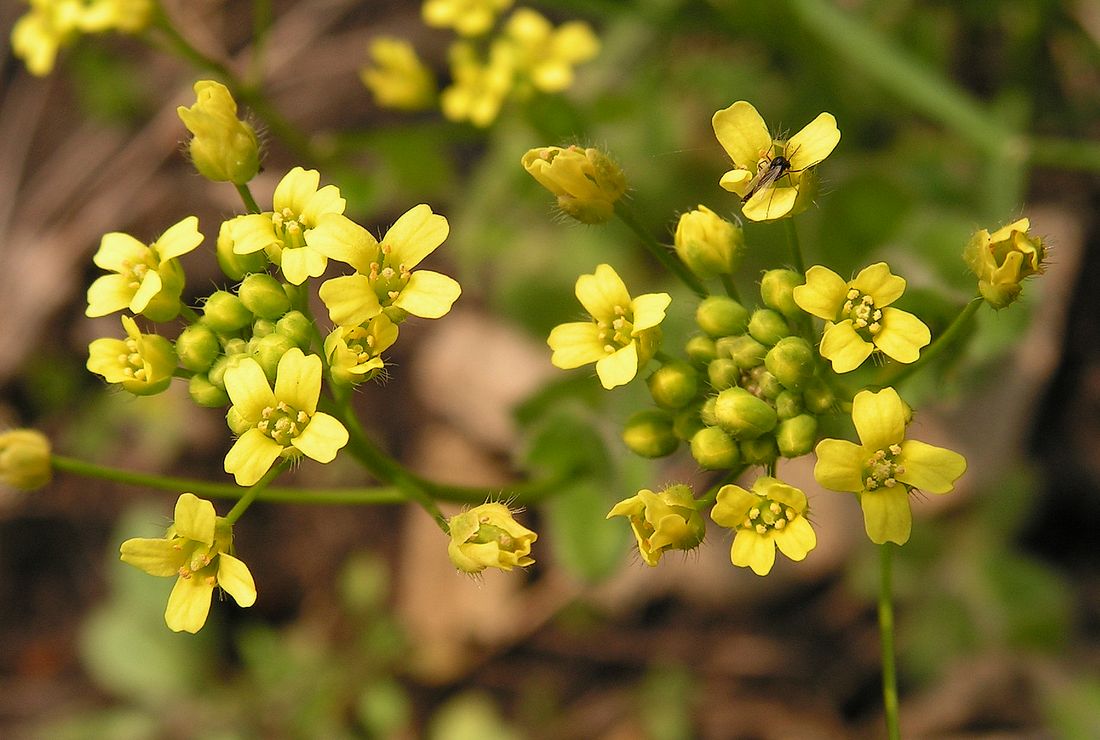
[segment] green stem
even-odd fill
[[[253,196],[247,183],[242,184],[234,184],[245,206],[250,214],[259,214],[262,210]]]
[[[888,738],[892,740],[901,740],[898,711],[898,698],[894,641],[894,618],[892,598],[892,561],[893,545],[887,543],[880,546],[880,588],[878,600],[878,614],[882,653],[883,695],[885,719]]]
[[[734,283],[731,275],[727,274],[721,274],[721,280],[724,288],[728,296],[736,301],[741,302],[740,296],[735,284]]]
[[[632,230],[641,240],[645,248],[667,269],[671,272],[701,298],[707,297],[709,293],[697,277],[673,254],[664,246],[657,242],[641,222],[634,210],[627,203],[620,199],[615,205],[615,212],[622,222]]]
[[[784,222],[786,234],[794,270],[802,274],[806,271],[796,227],[793,218],[786,218]]]
[[[270,469],[256,483],[250,486],[225,517],[229,524],[235,523],[253,503],[257,497],[276,477],[284,472],[291,465],[291,460],[285,459]]]
[[[262,60],[269,29],[272,23],[272,9],[271,0],[253,0],[252,7],[252,21],[253,25],[252,42],[252,52],[250,60],[249,78],[253,84],[258,84],[262,77]]]
[[[200,318],[197,312],[189,306],[180,304],[180,315],[190,324],[199,323]]]
[[[894,364],[892,373],[888,373],[882,380],[883,385],[892,385],[900,382],[941,355],[956,342],[959,336],[968,326],[985,300],[980,296],[975,296],[955,318],[946,330],[940,334],[932,344],[922,352],[918,360],[908,365]]]

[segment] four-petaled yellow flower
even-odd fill
[[[512,5],[513,0],[425,0],[422,6],[422,17],[426,25],[435,27],[452,28],[462,36],[478,36],[484,34],[490,30],[499,14]]]
[[[336,418],[316,410],[321,388],[322,362],[317,355],[305,355],[298,347],[285,352],[278,364],[274,390],[270,386],[260,364],[250,357],[244,357],[224,372],[225,389],[233,404],[227,419],[232,430],[240,435],[224,460],[225,471],[233,474],[238,485],[250,486],[259,481],[279,457],[296,459],[303,454],[322,463],[331,462],[348,440],[347,430]]]
[[[103,338],[92,341],[89,346],[89,357],[86,364],[88,370],[104,377],[107,382],[119,384],[126,390],[136,395],[153,395],[164,391],[169,385],[177,366],[177,355],[171,342],[165,338],[155,334],[142,334],[133,318],[123,315],[121,319],[127,339]]]
[[[898,362],[911,363],[918,359],[920,350],[931,341],[929,328],[913,314],[889,306],[903,294],[906,284],[904,279],[891,273],[888,264],[881,262],[864,268],[852,281],[846,281],[833,271],[823,266],[813,266],[806,272],[806,284],[794,288],[793,295],[798,306],[809,313],[827,320],[820,347],[821,355],[830,360],[836,373],[848,372],[858,367],[877,349]]]
[[[745,101],[739,101],[714,114],[712,121],[716,137],[733,162],[735,168],[722,175],[719,185],[742,198],[744,217],[756,221],[769,221],[795,215],[809,207],[816,192],[815,175],[810,171],[832,152],[841,137],[834,117],[828,113],[822,113],[788,140],[774,140],[766,124],[753,105]]]
[[[573,67],[597,56],[600,47],[599,40],[589,25],[582,21],[567,22],[555,29],[551,22],[535,10],[528,8],[519,8],[511,15],[504,28],[504,38],[510,42],[516,59],[516,69],[530,82],[530,86],[542,92],[551,93],[562,92],[572,85],[574,78]],[[521,95],[528,93],[529,89],[519,91]]]
[[[604,388],[609,389],[630,382],[655,353],[660,341],[660,325],[672,298],[666,293],[649,293],[632,299],[623,281],[611,266],[601,263],[592,274],[581,275],[576,282],[575,291],[578,299],[592,317],[593,321],[565,323],[556,327],[549,334],[548,343],[553,352],[551,363],[562,369],[571,369],[595,362],[597,374]]]
[[[317,234],[322,217],[329,214],[343,214],[346,204],[337,187],[330,185],[319,188],[320,176],[318,171],[295,167],[283,177],[273,193],[273,211],[236,217],[230,224],[234,253],[245,256],[265,249],[272,262],[278,265],[288,282],[298,286],[310,277],[320,277],[327,265],[327,258],[313,246],[313,241]]]
[[[136,33],[148,24],[152,8],[152,0],[29,0],[31,6],[28,12],[18,19],[12,29],[11,38],[13,53],[23,60],[30,72],[37,76],[45,76],[52,70],[60,48],[71,43],[82,33],[97,33],[114,30],[126,33]]]
[[[98,267],[113,273],[96,278],[87,292],[88,306],[85,314],[90,317],[99,317],[127,308],[135,314],[141,314],[154,321],[169,321],[178,314],[185,277],[178,258],[196,248],[203,240],[196,217],[190,215],[169,228],[152,244],[146,245],[126,233],[114,232],[104,235],[93,260]]]
[[[966,459],[956,452],[906,438],[907,409],[897,392],[889,387],[876,393],[865,390],[858,393],[853,400],[852,416],[861,444],[837,439],[825,439],[818,443],[815,451],[818,459],[813,472],[817,481],[828,490],[857,493],[864,515],[866,532],[873,542],[882,544],[888,541],[903,544],[910,538],[912,518],[908,494],[914,489],[935,494],[951,492],[955,481],[966,471]]]
[[[1004,308],[1016,300],[1022,290],[1022,280],[1043,272],[1046,247],[1042,239],[1028,235],[1030,224],[1026,217],[990,233],[983,228],[973,235],[964,252],[964,257],[971,271],[978,279],[978,287],[983,298],[995,309]]]
[[[516,522],[511,511],[506,505],[499,503],[485,503],[451,517],[448,522],[450,537],[448,554],[454,566],[467,573],[477,573],[489,567],[497,568],[507,571],[532,564],[535,560],[530,557],[531,545],[537,538],[537,534]]]
[[[458,42],[449,50],[452,84],[442,91],[440,99],[441,111],[447,119],[457,122],[468,121],[477,127],[486,127],[494,121],[512,88],[515,72],[515,55],[509,44],[498,39],[489,46],[487,59],[483,61],[473,44]]]
[[[381,354],[395,343],[398,337],[398,326],[392,322],[386,314],[381,313],[363,326],[337,326],[326,338],[324,344],[325,355],[334,381],[350,385],[367,381],[377,376],[385,366]]]
[[[627,517],[637,541],[639,552],[647,565],[655,567],[664,553],[671,550],[692,550],[702,542],[705,534],[705,524],[698,510],[691,488],[684,484],[675,484],[657,493],[644,488],[634,496],[619,502],[612,508],[606,517],[621,516]]]
[[[423,318],[439,318],[448,313],[461,292],[461,287],[454,279],[434,271],[413,269],[445,240],[450,230],[446,217],[433,213],[429,205],[419,204],[403,214],[379,242],[366,229],[343,217],[329,216],[322,218],[312,243],[319,253],[352,266],[357,273],[328,280],[319,288],[319,295],[327,307],[333,323],[342,326],[355,326],[365,323],[384,311],[397,323],[409,314]]]
[[[716,523],[736,532],[731,548],[731,561],[735,566],[749,567],[759,576],[767,575],[774,565],[776,548],[793,561],[802,561],[816,546],[816,535],[807,518],[808,501],[803,492],[774,478],[765,476],[755,480],[751,491],[732,484],[723,486],[719,491],[711,516]]]
[[[368,50],[371,63],[360,70],[360,79],[371,92],[379,105],[388,108],[411,111],[421,110],[432,105],[436,94],[436,82],[431,70],[421,61],[412,45],[406,40],[389,37],[378,37],[371,42]]]
[[[251,606],[256,600],[256,588],[253,578],[246,565],[233,555],[232,525],[223,517],[217,517],[213,504],[190,493],[182,493],[175,506],[174,519],[164,538],[135,538],[125,541],[120,548],[121,560],[154,576],[177,577],[166,607],[165,621],[172,631],[198,632],[206,622],[213,592],[216,585],[228,593],[243,607]]]

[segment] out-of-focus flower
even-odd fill
[[[422,18],[427,25],[435,27],[452,28],[462,36],[479,36],[489,32],[499,15],[513,4],[513,0],[425,0],[422,6]]]
[[[627,183],[622,171],[614,161],[597,149],[572,146],[566,148],[552,146],[530,149],[520,160],[527,172],[540,184],[557,197],[557,204],[564,213],[586,224],[598,224],[607,222],[613,217],[615,204],[626,191]]]
[[[408,41],[389,37],[378,37],[372,41],[369,47],[370,64],[360,70],[360,77],[363,83],[371,92],[380,106],[401,110],[414,111],[421,110],[431,106],[436,98],[436,81],[431,71],[419,58],[414,48]]]
[[[17,489],[29,491],[40,488],[48,484],[52,478],[52,471],[50,459],[51,449],[49,438],[34,429],[14,429],[0,432],[0,482]]]

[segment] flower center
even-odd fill
[[[794,508],[768,499],[763,499],[761,503],[751,509],[740,525],[739,529],[752,530],[761,535],[766,534],[771,531],[781,531],[800,514]]]
[[[261,421],[257,424],[257,428],[276,442],[284,447],[290,446],[292,440],[299,436],[309,422],[311,417],[308,413],[296,409],[280,400],[274,407],[265,407],[261,413]]]
[[[123,260],[121,267],[120,274],[127,279],[127,284],[129,288],[136,291],[141,285],[147,273],[151,270],[156,270],[157,265],[151,249],[144,260],[135,263],[129,260]]]
[[[363,363],[371,359],[375,354],[374,348],[377,343],[376,338],[365,329],[361,327],[357,327],[349,331],[346,337],[346,343],[349,351],[355,355],[357,365]]]
[[[133,338],[128,338],[124,340],[127,352],[119,355],[118,360],[123,373],[127,376],[136,380],[144,382],[148,380],[148,373],[145,366],[145,363],[141,355],[137,340]]]
[[[485,523],[484,517],[481,525],[473,537],[468,541],[472,543],[483,544],[495,542],[503,551],[510,552],[516,550],[516,544],[514,538],[507,532],[503,529],[494,525]]]
[[[613,309],[613,316],[612,320],[597,319],[596,323],[600,330],[598,339],[603,343],[605,351],[610,355],[619,349],[628,346],[633,340],[633,320],[631,308],[615,305]]]
[[[876,451],[867,461],[864,468],[865,477],[864,482],[866,490],[872,491],[882,487],[890,488],[898,484],[897,475],[904,474],[905,468],[896,461],[901,453],[901,446],[894,444],[887,448]]]
[[[387,244],[380,244],[379,260],[371,263],[368,277],[382,305],[389,306],[398,298],[410,279],[412,272],[405,265],[400,263],[395,266],[391,263],[393,247]]]
[[[864,294],[854,288],[849,288],[846,299],[842,309],[840,319],[851,319],[856,330],[866,336],[873,336],[881,330],[882,310],[875,307],[874,300],[870,295]]]
[[[304,232],[308,227],[301,223],[299,215],[294,213],[288,208],[283,209],[272,213],[272,221],[276,235],[284,244],[286,248],[300,248],[305,246]]]
[[[213,561],[213,557],[216,553],[211,554],[211,548],[198,541],[178,538],[173,545],[173,549],[180,550],[183,555],[182,562],[177,572],[180,578],[189,579],[204,569],[209,567]],[[207,577],[212,577],[211,573]]]

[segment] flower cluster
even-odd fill
[[[60,49],[72,43],[81,35],[115,31],[132,34],[137,33],[148,25],[153,9],[153,0],[28,0],[31,8],[17,20],[11,31],[11,41],[14,54],[23,60],[28,70],[34,75],[45,76],[52,71]]]
[[[907,284],[883,261],[866,267],[849,281],[821,264],[804,272],[781,268],[768,270],[760,277],[758,306],[743,302],[732,281],[747,247],[742,227],[702,204],[679,218],[672,241],[682,278],[702,296],[694,314],[698,332],[684,340],[682,359],[660,351],[660,326],[671,299],[665,292],[632,297],[608,264],[578,279],[575,293],[593,320],[561,324],[550,332],[551,362],[564,370],[595,362],[600,384],[609,389],[630,382],[655,357],[660,365],[646,378],[654,406],[637,411],[625,423],[622,440],[634,453],[651,459],[671,455],[684,443],[700,469],[719,473],[722,481],[698,500],[687,484],[674,484],[657,493],[644,489],[617,504],[607,516],[628,518],[644,562],[655,567],[665,552],[697,548],[704,536],[702,510],[710,505],[713,522],[734,532],[730,561],[764,576],[773,568],[776,550],[798,562],[817,546],[807,494],[777,476],[779,461],[814,453],[816,479],[823,488],[856,494],[863,510],[867,535],[874,543],[906,543],[911,531],[910,493],[947,493],[967,468],[959,453],[906,438],[911,413],[894,387],[853,388],[844,376],[876,357],[875,365],[899,376],[919,360],[933,333],[917,316],[894,305],[903,295]],[[815,167],[833,151],[841,136],[834,117],[825,112],[789,139],[774,139],[753,105],[741,100],[713,115],[714,132],[735,166],[719,183],[740,198],[742,216],[755,222],[791,218],[809,207],[817,193]],[[534,178],[557,197],[562,211],[586,223],[603,223],[617,214],[626,183],[617,167],[599,166],[612,160],[597,150],[545,147],[528,151],[522,164]],[[1025,219],[993,233],[978,232],[966,254],[987,302],[1012,299],[1021,279],[1040,270],[1042,242],[1028,237]],[[860,442],[821,437],[826,420],[849,411]],[[731,483],[734,478],[752,466],[764,471],[748,489]],[[706,291],[705,283],[721,278],[721,292]]]
[[[361,78],[380,106],[406,110],[421,110],[438,102],[445,117],[456,122],[467,121],[481,128],[493,123],[507,99],[526,100],[536,93],[559,93],[572,86],[575,66],[594,58],[599,50],[599,42],[589,25],[580,21],[567,22],[556,28],[543,16],[531,8],[517,8],[502,22],[494,35],[499,17],[512,6],[512,0],[425,0],[422,6],[422,18],[428,26],[452,29],[457,35],[448,52],[451,84],[437,94],[435,77],[408,42],[390,37],[376,38],[369,47],[370,64],[361,71]]]

